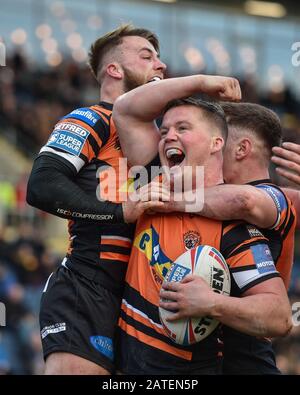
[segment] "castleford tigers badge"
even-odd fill
[[[185,247],[187,250],[192,249],[196,247],[201,244],[201,237],[198,231],[189,231],[184,234],[184,241]]]

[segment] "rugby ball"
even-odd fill
[[[230,279],[230,273],[226,262],[223,256],[216,248],[206,245],[201,245],[183,253],[173,263],[165,277],[165,281],[170,282],[180,282],[187,274],[199,275],[206,281],[215,292],[227,295],[229,295],[231,286]],[[219,321],[210,317],[186,318],[170,322],[165,319],[174,313],[159,307],[159,312],[161,323],[167,335],[176,343],[182,345],[189,345],[201,341],[211,334],[219,325]]]

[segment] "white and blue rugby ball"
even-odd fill
[[[201,245],[185,252],[177,258],[169,270],[165,278],[166,282],[180,282],[188,274],[198,275],[204,279],[215,292],[222,294],[229,295],[231,286],[229,269],[225,260],[221,253],[216,248],[206,245]],[[201,341],[211,334],[219,325],[219,321],[210,317],[186,318],[170,322],[165,319],[174,313],[159,307],[160,320],[167,334],[175,343],[183,345],[189,345]]]

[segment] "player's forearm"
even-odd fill
[[[207,77],[203,75],[195,75],[184,77],[167,79],[162,81],[154,82],[141,86],[119,97],[114,104],[114,117],[119,120],[123,118],[124,120],[131,117],[136,120],[140,120],[144,122],[148,122],[158,117],[168,102],[174,99],[185,97],[201,92],[203,84],[203,79]]]
[[[263,228],[272,226],[276,220],[277,214],[276,207],[267,194],[252,186],[244,185],[237,185],[230,184],[226,185],[220,185],[204,189],[204,200],[202,209],[197,214],[217,220],[242,220]]]
[[[80,187],[75,184],[67,170],[57,169],[56,166],[61,166],[55,159],[45,156],[40,156],[35,162],[29,179],[27,191],[27,200],[28,204],[47,212],[66,219],[77,219],[87,221],[98,221],[102,223],[112,223],[123,222],[123,213],[121,204],[109,202],[101,202],[96,197],[96,189],[94,197],[86,194]]]
[[[290,308],[286,300],[283,301],[280,297],[273,294],[263,294],[253,295],[240,298],[224,296],[225,295],[216,295],[215,304],[213,311],[212,316],[224,324],[234,329],[252,336],[263,337],[270,337],[285,336],[290,331],[292,323],[291,318]]]

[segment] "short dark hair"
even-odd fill
[[[227,123],[229,127],[231,126],[237,129],[247,130],[248,131],[256,134],[265,144],[268,149],[270,156],[272,152],[272,147],[280,145],[282,140],[282,129],[279,117],[271,110],[261,105],[252,103],[239,103],[223,102],[221,105],[225,113]]]
[[[129,36],[139,36],[144,38],[148,40],[159,54],[159,42],[157,37],[154,33],[149,30],[142,28],[137,28],[130,24],[123,24],[114,30],[97,39],[90,47],[88,64],[92,72],[97,80],[98,69],[102,67],[103,58],[112,48],[116,47],[121,44],[124,37]]]
[[[170,101],[166,106],[164,110],[163,115],[169,110],[173,108],[181,106],[186,105],[194,106],[204,111],[204,115],[208,121],[212,121],[220,131],[225,142],[227,138],[228,134],[228,129],[226,121],[225,114],[222,108],[218,103],[206,101],[192,97],[183,98]]]

